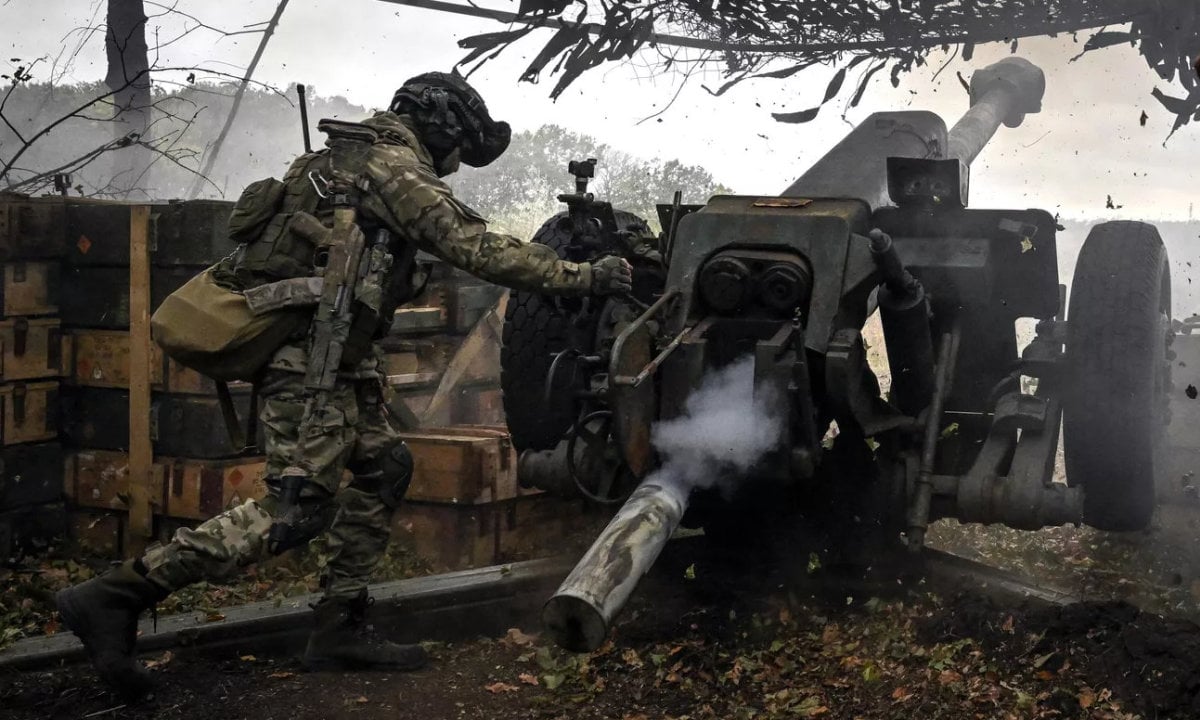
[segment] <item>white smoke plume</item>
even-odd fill
[[[748,472],[779,441],[783,426],[782,419],[772,412],[763,390],[756,396],[754,385],[754,358],[746,357],[705,377],[700,387],[689,396],[682,416],[656,424],[652,432],[652,442],[664,461],[653,480],[680,485],[687,489],[712,487],[724,478]]]

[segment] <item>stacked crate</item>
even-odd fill
[[[62,535],[66,521],[61,485],[62,457],[59,435],[58,395],[63,371],[64,343],[58,318],[60,281],[59,262],[64,250],[60,240],[65,222],[63,201],[59,198],[36,199],[0,195],[0,371],[0,561],[8,558],[14,551],[35,549]]]
[[[565,500],[519,487],[517,475],[517,456],[505,427],[499,382],[501,331],[505,300],[503,290],[443,264],[435,263],[427,290],[414,304],[399,311],[390,335],[385,342],[389,385],[396,394],[393,406],[408,418],[410,428],[403,437],[414,457],[414,478],[395,522],[393,537],[439,570],[477,567],[560,552],[567,540],[603,520],[603,513],[576,500]]]
[[[82,511],[75,525],[81,536],[92,537],[100,547],[115,527],[117,531],[130,506],[131,268],[131,205],[71,200],[67,206],[67,242],[63,268],[62,319],[71,347],[63,396],[63,432],[70,450],[65,479],[67,493]],[[151,343],[149,425],[153,454],[149,503],[154,517],[203,521],[232,504],[263,494],[261,457],[243,457],[243,448],[232,447],[212,381],[169,360]],[[234,248],[226,236],[226,219],[233,204],[211,200],[156,204],[149,207],[149,308],[152,313],[167,295]],[[249,410],[249,387],[234,385],[235,405],[244,419]]]
[[[440,570],[480,567],[563,552],[572,538],[592,538],[604,520],[604,510],[586,505],[581,499],[564,499],[520,487],[517,476],[517,456],[505,427],[460,425],[405,433],[403,437],[414,456],[414,477],[394,524],[393,539],[410,547],[416,555]]]
[[[402,413],[412,412],[410,423],[443,425],[456,424],[496,425],[504,422],[499,385],[499,331],[503,310],[496,307],[505,294],[502,288],[486,283],[444,263],[423,257],[431,271],[425,290],[412,304],[398,310],[389,335],[382,343],[385,351],[385,371]]]
[[[0,330],[0,544],[15,536],[36,540],[45,526],[62,531],[64,488],[76,541],[114,556],[130,553],[122,538],[141,543],[182,524],[200,522],[243,500],[264,495],[263,460],[231,445],[212,381],[165,358],[149,339],[148,316],[169,293],[233,249],[225,234],[230,202],[196,201],[138,205],[71,198],[28,198],[0,197],[0,262],[3,266]],[[397,537],[438,568],[476,566],[555,551],[580,520],[580,505],[519,489],[516,458],[505,429],[499,389],[499,347],[504,298],[502,290],[424,256],[431,265],[430,283],[419,299],[399,311],[384,346],[390,398],[417,463],[409,499],[397,515]],[[232,387],[236,406],[243,420],[249,412],[249,387]]]

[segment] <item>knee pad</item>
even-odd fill
[[[387,506],[394,509],[399,506],[407,491],[412,480],[414,464],[412,455],[403,440],[397,440],[378,455],[353,469],[354,477],[349,485],[365,492],[376,493]]]

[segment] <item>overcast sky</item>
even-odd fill
[[[518,83],[516,78],[550,31],[541,31],[473,76],[494,114],[522,130],[551,122],[588,134],[634,154],[678,159],[707,167],[719,181],[743,193],[778,193],[858,122],[874,111],[907,108],[936,110],[951,124],[967,108],[967,97],[956,78],[1008,54],[1008,45],[981,46],[970,64],[955,60],[934,80],[944,58],[934,58],[933,66],[903,77],[897,90],[881,72],[859,108],[826,107],[816,122],[789,126],[770,119],[771,110],[803,110],[819,101],[831,71],[821,67],[784,81],[764,80],[747,83],[717,99],[694,78],[660,119],[641,121],[663,108],[679,89],[677,75],[650,77],[645,65],[608,66],[584,75],[555,103],[548,98],[552,77],[539,84]],[[972,204],[976,207],[1042,207],[1069,217],[1188,218],[1193,196],[1192,172],[1200,155],[1200,126],[1187,126],[1163,147],[1172,119],[1149,94],[1156,85],[1175,95],[1130,47],[1110,48],[1069,63],[1087,37],[1023,40],[1018,53],[1046,69],[1049,87],[1043,111],[1015,130],[1003,129],[972,170]],[[408,77],[427,70],[448,70],[463,54],[455,42],[464,36],[504,28],[494,22],[410,8],[378,0],[291,0],[255,78],[280,87],[304,81],[322,95],[342,95],[369,108],[387,104],[395,87]],[[80,37],[71,31],[103,17],[103,0],[7,0],[0,8],[4,60],[51,55]],[[259,38],[257,34],[216,40],[211,33],[197,32],[162,55],[161,64],[224,67],[237,74],[248,63]],[[276,0],[244,0],[238,3],[179,0],[178,9],[230,30],[270,18]],[[68,79],[102,79],[105,66],[102,36],[93,36]],[[163,38],[181,30],[183,19],[152,20]],[[1104,210],[1108,194],[1124,209]],[[1151,116],[1145,128],[1138,123],[1143,109]]]

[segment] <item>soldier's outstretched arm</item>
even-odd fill
[[[582,295],[593,292],[593,265],[561,260],[550,247],[523,242],[513,237],[489,231],[483,218],[455,198],[449,188],[431,173],[419,167],[372,162],[370,173],[375,192],[368,193],[365,205],[370,212],[388,224],[393,232],[417,242],[420,248],[482,279],[514,289],[552,294]]]

